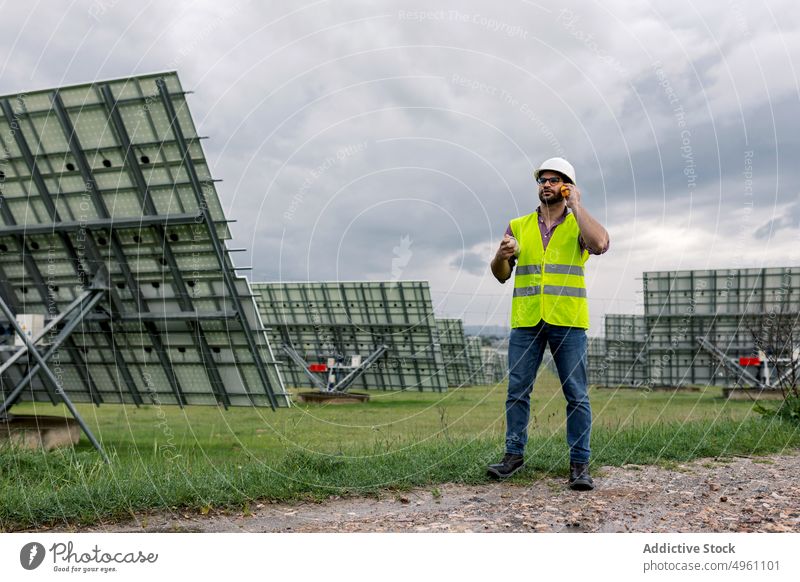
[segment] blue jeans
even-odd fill
[[[543,321],[535,327],[512,328],[510,336],[508,356],[509,366],[509,380],[506,404],[506,453],[523,454],[528,437],[528,427],[530,412],[530,397],[537,372],[542,360],[546,344],[549,345],[561,382],[563,392],[567,402],[566,411],[566,430],[571,462],[588,463],[590,457],[591,409],[588,396],[587,373],[587,341],[585,329],[550,325]]]

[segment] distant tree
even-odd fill
[[[778,409],[772,409],[759,405],[755,408],[760,413],[770,415],[774,414],[800,423],[800,311],[785,299],[781,304],[762,316],[748,320],[747,326],[753,337],[756,349],[765,359],[764,365],[770,370],[770,384],[781,392],[783,399]]]

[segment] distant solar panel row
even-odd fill
[[[436,323],[443,355],[448,383],[452,387],[471,384],[470,375],[471,366],[467,349],[462,320],[450,318],[436,319]]]
[[[502,383],[505,381],[508,374],[508,363],[506,351],[496,349],[489,347],[481,347],[482,365],[482,381],[473,383],[490,385]]]
[[[332,353],[347,357],[359,355],[364,358],[382,345],[387,345],[388,351],[353,383],[350,390],[365,389],[396,390],[400,389],[444,391],[449,385],[438,334],[428,283],[424,281],[401,281],[397,282],[307,282],[253,283],[253,289],[258,294],[257,303],[271,342],[284,365],[282,370],[289,386],[311,386],[311,382],[299,367],[286,356],[279,354],[278,346],[288,345],[309,363],[325,363]]]
[[[754,385],[750,373],[741,366],[739,372],[748,372],[745,377],[735,371],[740,358],[755,358],[760,352],[779,352],[795,343],[788,338],[797,334],[800,310],[800,267],[781,267],[647,272],[643,274],[644,315],[605,314],[605,338],[592,338],[589,345],[589,364],[590,382],[599,386],[618,387],[657,386],[661,387],[714,386],[732,387]],[[725,364],[707,350],[698,338],[715,346],[734,367]],[[783,327],[786,338],[769,337],[778,327]]]

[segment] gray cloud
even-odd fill
[[[797,261],[795,246],[785,235],[798,224],[798,83],[793,55],[800,54],[799,17],[791,2],[704,4],[678,0],[667,9],[615,0],[601,4],[439,1],[422,5],[401,1],[374,3],[347,1],[277,7],[249,1],[134,4],[101,0],[66,7],[52,2],[6,5],[0,30],[10,47],[0,68],[2,93],[167,69],[178,69],[200,132],[210,137],[204,144],[226,213],[239,221],[232,225],[233,244],[251,249],[240,263],[254,266],[253,279],[428,278],[442,315],[462,315],[470,324],[506,324],[509,288],[494,283],[486,265],[510,218],[533,211],[538,203],[530,172],[537,162],[558,152],[575,164],[588,209],[612,230],[612,252],[590,263],[593,325],[605,310],[636,310],[642,269],[745,264],[759,252],[780,261]],[[675,255],[652,246],[671,237],[704,245]],[[751,155],[753,213],[747,213],[746,155]],[[692,166],[687,164],[683,130],[688,130]]]
[[[489,261],[490,257],[487,257],[474,252],[466,252],[461,256],[453,259],[450,266],[455,269],[460,269],[474,275],[481,276],[485,274],[489,268]]]
[[[772,237],[780,231],[786,229],[798,229],[800,226],[800,196],[798,199],[787,208],[785,213],[768,221],[757,228],[754,234],[759,239],[766,239]]]

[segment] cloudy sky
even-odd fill
[[[538,203],[531,170],[545,158],[561,154],[574,164],[586,207],[611,232],[611,250],[588,265],[593,334],[600,333],[603,313],[641,313],[641,272],[659,270],[798,265],[800,117],[800,13],[791,1],[667,2],[599,2],[331,1],[270,3],[242,0],[223,2],[96,2],[5,2],[0,27],[5,49],[0,60],[0,94],[165,70],[178,70],[201,135],[228,216],[236,219],[233,246],[248,248],[238,263],[253,265],[253,281],[429,279],[437,315],[462,318],[470,325],[507,325],[511,284],[499,285],[487,268],[510,218],[532,212]]]

